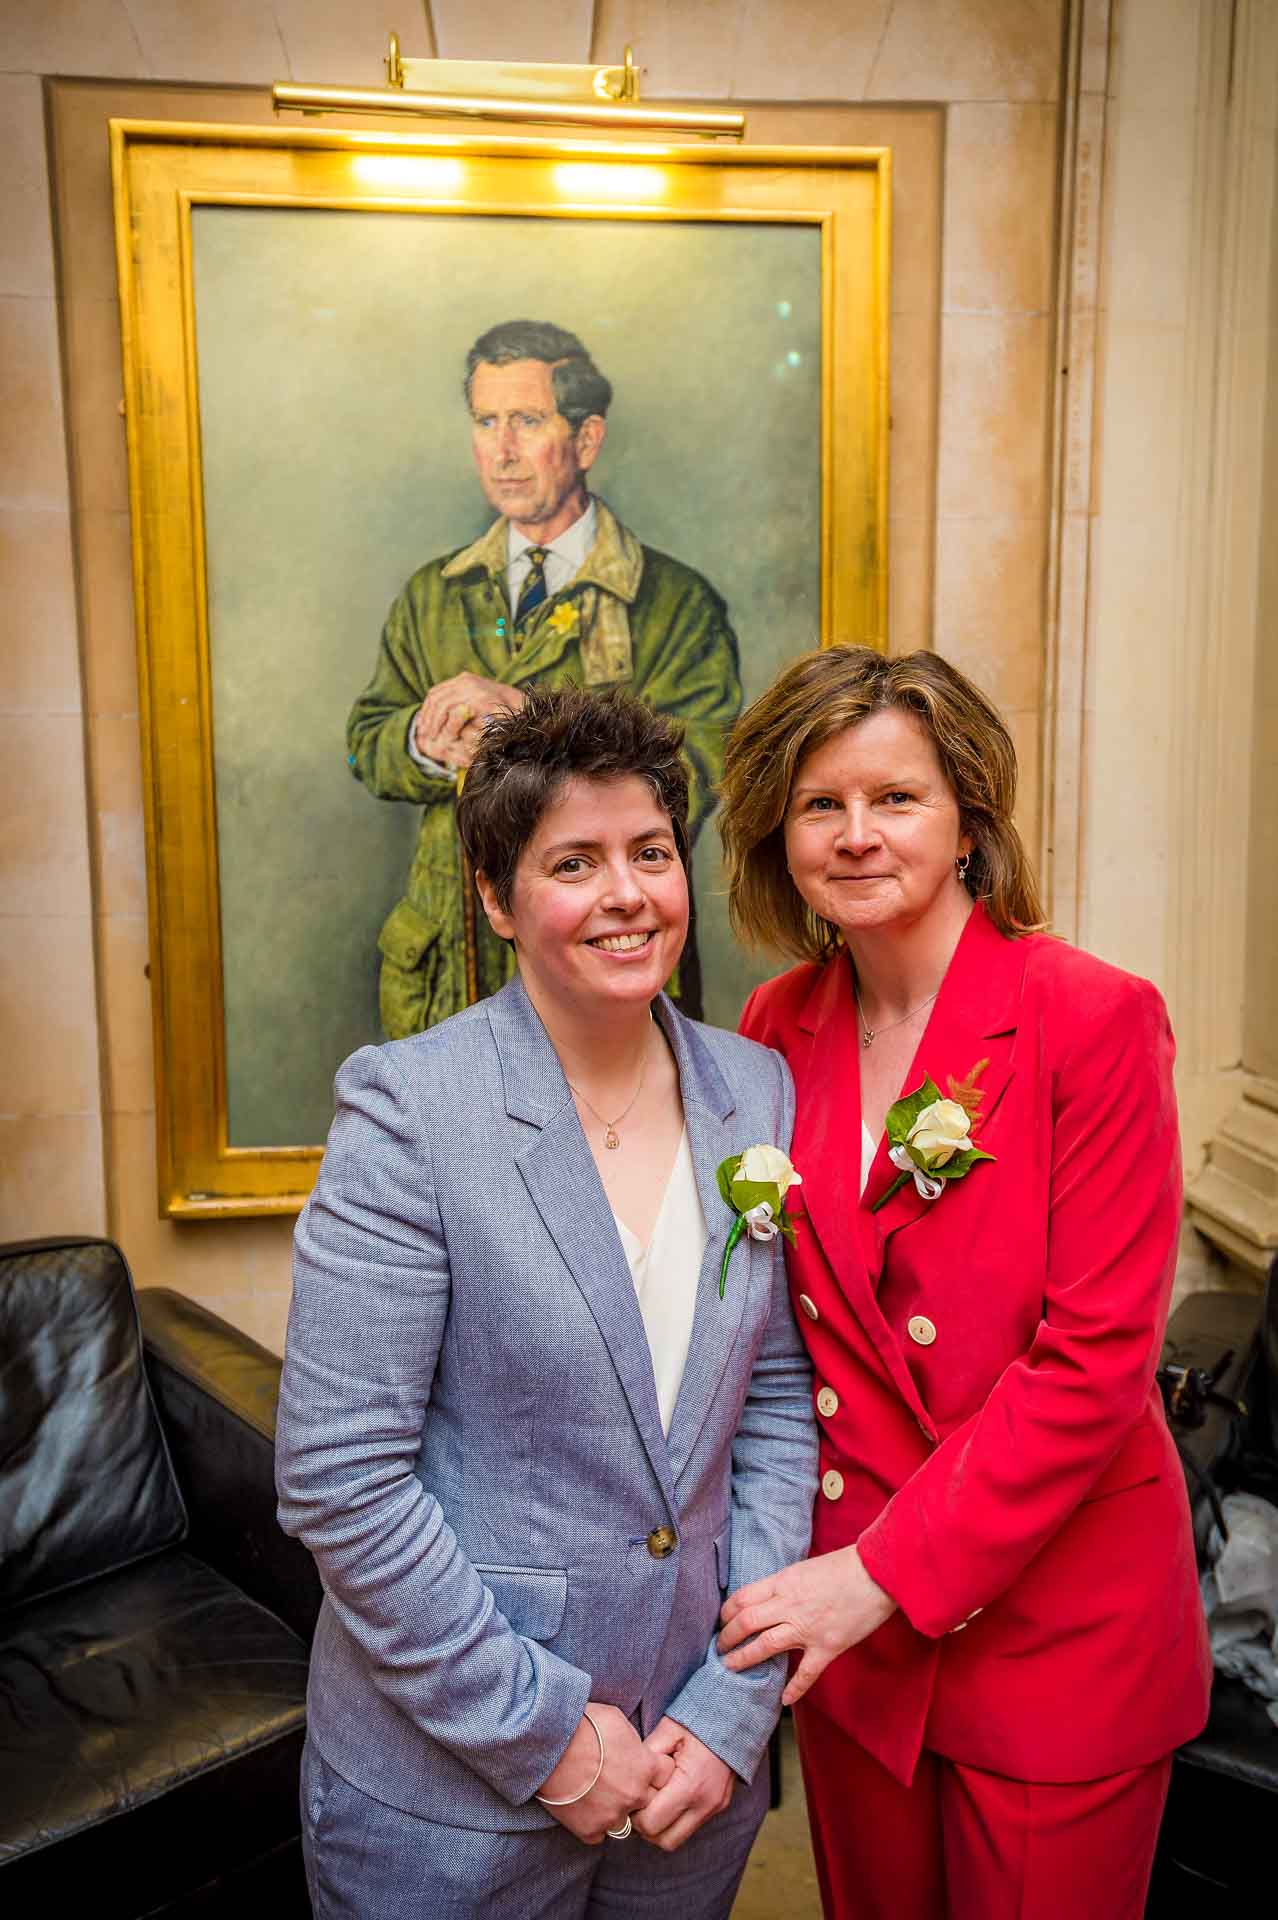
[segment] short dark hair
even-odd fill
[[[515,319],[492,327],[477,339],[467,355],[463,390],[469,406],[473,376],[480,363],[503,365],[527,358],[549,364],[557,408],[575,433],[590,415],[606,416],[614,393],[611,384],[596,366],[579,337],[551,323]]]
[[[474,872],[485,874],[503,911],[509,912],[517,863],[547,809],[572,777],[605,781],[634,775],[647,781],[659,806],[669,816],[680,860],[688,866],[688,777],[681,754],[683,727],[619,688],[592,694],[569,684],[553,688],[529,687],[523,706],[490,717],[457,802],[457,828]]]

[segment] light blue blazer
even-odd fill
[[[632,1279],[601,1182],[549,1038],[518,981],[418,1037],[358,1052],[339,1070],[336,1115],[316,1188],[300,1219],[278,1429],[280,1522],[312,1550],[326,1590],[310,1665],[309,1728],[322,1756],[352,1784],[397,1808],[460,1826],[499,1831],[551,1824],[532,1796],[559,1760],[589,1698],[618,1705],[646,1733],[667,1711],[749,1780],[777,1717],[783,1662],[733,1675],[712,1645],[722,1595],[805,1554],[818,1460],[809,1366],[789,1308],[780,1242],[739,1241],[720,1301],[717,1276],[732,1215],[716,1189],[717,1164],[755,1142],[789,1145],[794,1107],[790,1074],[778,1055],[741,1037],[688,1021],[663,997],[654,1009],[676,1057],[698,1187],[708,1229],[688,1360],[668,1439],[662,1432],[649,1351]],[[646,1542],[659,1526],[675,1530],[676,1550],[657,1559]]]

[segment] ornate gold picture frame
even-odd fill
[[[384,808],[351,780],[343,736],[346,708],[369,676],[386,605],[416,564],[474,541],[487,523],[468,463],[460,362],[484,328],[530,314],[578,331],[616,389],[600,491],[644,542],[697,570],[728,604],[748,700],[794,652],[838,638],[885,644],[890,156],[881,149],[738,148],[113,122],[112,129],[144,763],[161,1213],[194,1220],[297,1211],[310,1189],[323,1144],[328,1083],[346,1050],[376,1038],[376,926],[410,851],[413,807]],[[698,843],[695,883],[709,1018],[731,1022],[756,969],[728,945],[711,830]]]

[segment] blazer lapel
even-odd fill
[[[848,955],[840,952],[826,965],[799,1016],[799,1028],[808,1035],[806,1060],[793,1062],[798,1100],[792,1160],[804,1183],[796,1190],[794,1212],[807,1217],[845,1294],[860,1311],[869,1292],[865,1255],[857,1229],[862,1132],[857,1039]]]
[[[503,1074],[507,1113],[537,1129],[515,1159],[531,1198],[588,1305],[607,1346],[647,1452],[668,1503],[674,1508],[673,1476],[662,1427],[649,1349],[633,1281],[606,1196],[553,1047],[518,977],[485,1003]]]
[[[978,902],[971,913],[901,1091],[915,1090],[929,1073],[944,1098],[957,1098],[975,1118],[974,1139],[980,1145],[1014,1071],[1015,1043],[1026,956],[1024,945],[1001,936]],[[941,1203],[924,1200],[911,1177],[876,1213],[872,1211],[876,1199],[888,1190],[899,1173],[887,1157],[887,1139],[881,1140],[865,1191],[866,1251],[876,1284],[889,1238]],[[980,1178],[979,1162],[973,1177]]]
[[[690,1149],[708,1235],[699,1273],[689,1352],[667,1439],[672,1471],[677,1482],[713,1404],[738,1336],[746,1299],[749,1246],[743,1235],[730,1263],[724,1297],[719,1299],[718,1279],[727,1237],[735,1218],[717,1190],[717,1168],[725,1158],[755,1143],[737,1136],[730,1123],[736,1109],[735,1097],[693,1024],[682,1017],[663,994],[656,1013],[675,1053]]]
[[[862,1125],[859,1080],[859,1037],[856,1025],[849,955],[842,951],[826,965],[799,1017],[799,1027],[809,1035],[807,1062],[794,1061],[799,1109],[791,1158],[804,1181],[797,1194],[806,1220],[799,1224],[800,1233],[810,1224],[841,1288],[889,1379],[911,1406],[919,1407],[917,1390],[897,1342],[879,1306],[875,1290],[882,1259],[879,1240],[860,1201]]]

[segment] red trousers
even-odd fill
[[[1012,1780],[961,1765],[924,1750],[911,1788],[904,1787],[826,1716],[800,1704],[795,1718],[825,1920],[1141,1920],[1171,1771],[1171,1757],[1145,1768],[1077,1784],[1036,1784]]]

